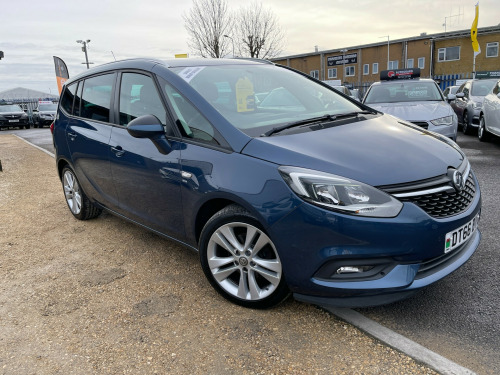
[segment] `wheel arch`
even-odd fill
[[[64,168],[64,167],[69,165],[69,162],[67,160],[60,158],[57,162],[57,167],[59,178],[60,180],[62,177],[62,172]]]
[[[203,203],[199,209],[196,216],[194,226],[194,234],[196,243],[198,246],[200,239],[201,233],[205,225],[211,217],[221,210],[230,205],[236,205],[241,207],[250,213],[258,221],[266,228],[266,225],[262,222],[262,218],[256,210],[243,203],[233,199],[228,198],[224,198],[216,197],[218,198],[213,198]]]
[[[195,238],[196,243],[199,244],[200,237],[202,232],[203,228],[210,218],[216,213],[226,207],[233,204],[239,204],[233,200],[222,198],[214,198],[203,203],[197,213],[195,220],[194,232]]]

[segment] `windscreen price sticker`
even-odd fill
[[[453,231],[446,234],[445,239],[445,247],[444,252],[447,253],[458,247],[465,242],[474,234],[477,229],[478,224],[479,220],[479,213],[473,219],[464,225]]]

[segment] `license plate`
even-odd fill
[[[475,232],[477,228],[479,220],[479,213],[472,220],[453,231],[446,234],[445,239],[445,245],[444,252],[447,253],[458,247],[469,239]]]
[[[15,120],[9,120],[9,123],[16,123],[20,121],[17,119]]]

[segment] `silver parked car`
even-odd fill
[[[457,117],[447,100],[455,99],[452,93],[446,99],[434,79],[420,79],[420,69],[404,69],[406,70],[381,71],[381,81],[372,84],[363,99],[363,103],[377,110],[405,120],[425,129],[441,134],[455,141],[457,133]]]
[[[500,80],[496,80],[493,88],[488,95],[485,96],[480,114],[478,136],[480,141],[487,141],[493,135],[500,137]]]
[[[462,126],[462,130],[464,134],[470,134],[478,128],[481,109],[483,102],[485,96],[490,92],[496,81],[495,79],[476,79],[474,80],[469,80],[462,84],[456,94],[456,98],[451,104]]]

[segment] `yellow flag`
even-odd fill
[[[471,35],[472,47],[474,51],[474,56],[476,56],[481,53],[480,45],[479,44],[477,40],[477,30],[479,11],[479,3],[477,3],[475,7],[475,16],[471,29]]]

